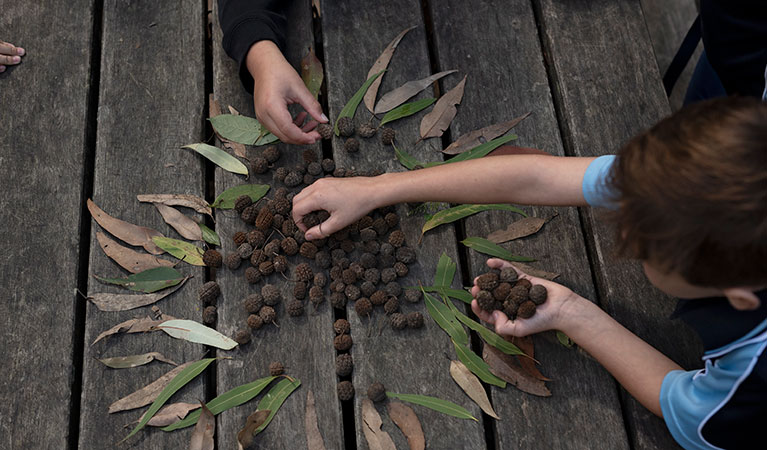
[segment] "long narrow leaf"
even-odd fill
[[[226,114],[222,114],[209,118],[211,124],[216,132],[222,137],[227,140],[247,145],[253,145],[261,134],[263,127],[257,119],[240,115]]]
[[[378,126],[382,126],[390,122],[413,115],[430,106],[436,101],[436,98],[427,98],[404,104],[393,109],[385,114]]]
[[[470,371],[479,377],[484,382],[503,388],[506,386],[506,381],[503,380],[491,373],[489,365],[480,357],[465,346],[453,341],[456,351],[458,357]]]
[[[207,405],[211,412],[215,415],[234,407],[238,406],[247,402],[263,391],[276,377],[271,376],[256,380],[250,383],[239,386],[224,393],[211,400]],[[201,413],[200,411],[195,411],[187,416],[185,419],[162,428],[163,431],[171,431],[191,426],[196,423]]]
[[[240,161],[225,151],[214,146],[202,143],[197,143],[184,146],[182,148],[192,149],[223,169],[236,174],[247,175],[248,173],[247,167]]]
[[[452,288],[441,286],[409,286],[404,289],[415,289],[420,290],[422,289],[426,292],[439,294],[440,296],[453,298],[461,301],[465,303],[470,304],[473,298],[471,294],[465,290]]]
[[[143,428],[152,417],[167,401],[171,396],[208,367],[216,358],[207,358],[196,362],[187,367],[174,377],[158,396],[144,415],[139,423],[121,442],[126,440],[134,435]]]
[[[190,342],[199,343],[211,346],[225,350],[229,350],[237,346],[237,342],[227,337],[215,330],[192,320],[178,319],[174,319],[163,322],[157,329],[161,330],[174,338],[186,340]]]
[[[463,419],[470,419],[479,422],[476,418],[470,414],[470,412],[464,408],[452,402],[435,397],[413,394],[401,394],[386,391],[386,395],[390,398],[394,398],[411,403],[426,407],[438,412],[455,417]]]
[[[220,246],[221,245],[219,236],[216,232],[205,225],[201,223],[198,224],[202,234],[203,240],[209,244],[216,246]]]
[[[451,309],[456,318],[465,325],[476,332],[489,344],[507,354],[512,355],[526,355],[520,348],[504,339],[500,336],[479,323],[470,318],[459,311],[452,302],[448,301],[447,304]]]
[[[456,221],[480,212],[490,210],[500,210],[511,211],[527,217],[527,214],[519,208],[506,204],[465,204],[436,212],[423,226],[422,229],[422,234],[438,226]]]
[[[121,278],[105,278],[94,275],[95,278],[104,283],[119,285],[133,291],[148,293],[155,292],[178,284],[184,280],[185,276],[172,267],[157,267]]]
[[[270,187],[269,185],[251,184],[239,185],[228,189],[221,193],[210,206],[220,209],[233,209],[235,201],[239,196],[244,195],[250,196],[251,200],[255,202],[262,198],[268,191]]]
[[[428,312],[432,318],[454,341],[462,343],[462,345],[468,345],[468,337],[466,332],[457,320],[450,309],[444,304],[425,292],[423,292]]]
[[[435,276],[434,286],[445,287],[449,287],[452,283],[457,267],[456,263],[452,261],[452,259],[443,252],[439,259]]]
[[[311,48],[301,61],[301,73],[302,79],[307,88],[316,100],[324,78],[323,67],[321,63],[315,55],[313,50]]]
[[[483,157],[502,145],[518,138],[518,136],[513,134],[500,137],[487,142],[471,149],[445,161],[432,162],[425,165],[424,167],[431,167],[444,164],[464,161]]]
[[[188,242],[176,239],[163,237],[153,237],[153,241],[155,245],[175,257],[189,264],[200,266],[204,266],[202,258],[203,253],[202,249]]]
[[[423,166],[423,164],[417,160],[411,155],[404,150],[399,149],[393,143],[394,151],[395,149],[395,154],[399,162],[405,167],[410,170],[414,170],[418,166]]]
[[[302,383],[297,379],[286,378],[284,378],[271,389],[260,401],[257,408],[259,410],[269,410],[271,411],[269,415],[262,425],[261,425],[254,431],[254,435],[259,433],[267,427],[277,412],[289,395],[299,387]]]
[[[477,237],[470,237],[461,241],[462,244],[479,252],[485,254],[509,261],[528,262],[535,261],[535,259],[533,258],[515,255],[502,247],[483,238]]]
[[[346,104],[337,117],[334,127],[334,132],[337,137],[340,133],[338,127],[338,120],[344,117],[348,117],[353,118],[358,106],[370,85],[380,76],[385,72],[382,69],[381,71],[367,79],[366,81]]]

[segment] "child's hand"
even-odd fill
[[[473,311],[480,319],[495,326],[496,332],[501,335],[521,337],[552,329],[562,330],[567,328],[566,323],[572,316],[571,311],[575,310],[579,301],[584,299],[562,285],[546,280],[528,275],[515,268],[520,278],[525,278],[531,281],[533,285],[542,285],[547,289],[548,295],[546,302],[538,306],[534,315],[528,319],[519,319],[512,321],[501,311],[488,312],[481,309],[476,300],[472,300],[471,306]],[[507,267],[514,267],[509,263],[499,259],[489,259],[486,264],[491,268],[501,269]],[[471,290],[473,297],[478,293],[479,289],[475,284]]]
[[[6,66],[19,64],[21,61],[21,57],[25,55],[25,51],[23,48],[14,46],[13,44],[5,42],[0,39],[0,74],[6,70]]]
[[[292,213],[294,221],[301,230],[305,232],[306,239],[311,240],[326,237],[354,222],[378,206],[375,201],[376,197],[375,178],[363,177],[353,177],[351,178],[322,178],[305,188],[294,197]],[[318,210],[326,210],[331,216],[324,222],[308,230],[302,220],[305,215]]]

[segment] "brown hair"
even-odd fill
[[[635,137],[622,148],[610,175],[610,183],[619,195],[619,207],[611,216],[617,226],[619,246],[621,253],[648,261],[665,272],[677,271],[686,281],[696,285],[720,288],[763,285],[767,280],[767,104],[752,98],[730,97],[703,102],[688,106]]]

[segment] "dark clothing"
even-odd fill
[[[761,98],[765,89],[765,69],[767,65],[767,4],[762,0],[700,0],[700,9],[702,38],[707,57],[728,95],[737,94]]]
[[[228,55],[238,62],[240,78],[245,88],[249,93],[253,92],[253,79],[247,69],[245,58],[251,46],[258,41],[267,40],[274,42],[284,54],[287,22],[285,12],[291,1],[286,0],[218,0],[218,7],[219,19],[223,33],[222,46]]]

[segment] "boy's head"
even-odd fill
[[[649,279],[661,289],[678,296],[697,297],[725,293],[729,298],[728,290],[743,288],[749,292],[767,285],[767,104],[754,99],[733,97],[713,100],[688,106],[635,137],[622,148],[611,175],[611,184],[619,194],[619,207],[615,214],[621,251],[643,260]],[[697,290],[683,289],[682,283],[703,289]]]

